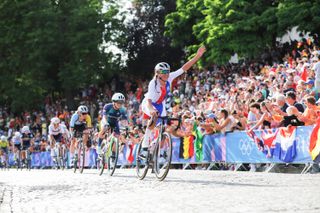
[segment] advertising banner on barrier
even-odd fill
[[[309,141],[313,126],[304,126],[287,130],[285,129],[275,129],[259,131],[248,133],[243,131],[224,134],[205,135],[199,140],[193,135],[188,137],[180,138],[172,137],[173,152],[172,153],[172,164],[197,163],[204,163],[225,161],[229,163],[303,163],[312,162],[309,150]],[[118,159],[118,165],[134,165],[138,144],[127,143],[121,146]],[[51,157],[50,152],[36,152],[31,155],[32,162],[32,166],[37,167],[52,167],[54,164]],[[86,153],[85,167],[95,167],[97,155],[95,149],[91,148]],[[14,165],[14,157],[12,153],[9,156],[9,164]],[[70,166],[70,160],[72,156],[69,154],[68,161]]]
[[[284,128],[267,130],[262,130],[256,131],[252,134],[244,132],[227,133],[227,162],[246,163],[272,163],[270,162],[279,163],[304,163],[311,162],[311,158],[309,152],[308,147],[310,135],[312,130],[312,126],[293,128],[288,129]]]

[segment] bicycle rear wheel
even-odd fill
[[[142,139],[139,144],[137,149],[136,156],[136,171],[137,177],[141,180],[143,180],[145,177],[148,171],[149,166],[148,159],[148,152],[143,153],[142,147],[142,143],[143,139]]]
[[[118,139],[114,137],[111,137],[109,147],[107,153],[107,166],[109,175],[112,176],[114,174],[117,164],[118,157],[119,151],[119,146]],[[116,151],[113,151],[114,150]]]
[[[163,181],[166,177],[169,171],[171,163],[172,155],[172,141],[170,136],[168,133],[164,132],[162,135],[161,141],[158,141],[155,148],[154,169],[155,174],[158,179],[158,180]]]
[[[85,147],[83,143],[83,141],[81,141],[80,143],[79,141],[78,158],[79,156],[78,164],[80,173],[83,173],[84,168],[85,164]]]

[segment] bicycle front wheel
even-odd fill
[[[145,177],[148,171],[149,166],[148,159],[148,152],[146,151],[143,152],[142,147],[142,143],[143,139],[142,139],[139,144],[137,148],[136,157],[136,171],[137,177],[141,180],[143,180]]]
[[[83,141],[80,142],[80,143],[78,155],[79,158],[78,163],[80,173],[83,173],[84,168],[85,164],[85,144],[84,146]]]
[[[98,172],[99,175],[101,176],[103,173],[106,166],[106,157],[105,146],[107,146],[103,143],[101,146],[101,152],[103,152],[98,154],[96,164],[98,165],[96,165]]]
[[[119,152],[119,144],[117,138],[112,137],[110,140],[110,142],[107,155],[107,162],[108,172],[111,177],[114,173],[117,165],[118,156]]]
[[[160,139],[156,145],[154,159],[154,171],[157,178],[161,181],[163,181],[166,177],[169,171],[171,163],[172,155],[172,141],[170,135],[165,132],[162,134],[162,138]]]

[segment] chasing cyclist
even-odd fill
[[[92,128],[92,124],[90,115],[88,113],[88,109],[86,106],[82,105],[80,106],[79,106],[77,110],[72,116],[70,122],[70,128],[71,140],[70,151],[73,155],[74,154],[75,148],[77,145],[76,137],[75,133],[82,133],[83,135],[83,142],[86,147],[87,145],[87,144],[89,133],[90,132],[85,130],[90,129]]]
[[[21,128],[22,147],[22,160],[26,163],[25,161],[27,157],[27,152],[28,152],[30,156],[32,150],[31,149],[34,145],[34,136],[32,132],[30,130],[29,126],[23,126],[22,130]],[[29,158],[31,157],[29,156],[28,156]]]
[[[110,103],[106,104],[103,108],[101,124],[101,129],[98,136],[98,140],[97,153],[101,155],[101,144],[105,136],[106,131],[109,127],[114,130],[113,131],[116,137],[120,136],[119,120],[127,120],[127,116],[126,111],[123,107],[124,101],[125,103],[125,98],[123,94],[121,93],[115,93],[112,97],[112,103]]]
[[[150,82],[148,86],[148,91],[145,96],[142,102],[142,110],[144,114],[144,119],[148,119],[148,123],[147,128],[145,132],[145,136],[142,143],[142,147],[143,151],[147,151],[152,134],[152,131],[156,125],[158,116],[166,116],[166,111],[165,107],[166,99],[167,94],[170,92],[170,86],[173,80],[190,69],[202,56],[206,50],[202,45],[198,50],[196,55],[190,60],[186,63],[178,70],[174,72],[170,73],[170,66],[167,62],[162,62],[157,64],[154,69],[155,73],[154,78]]]
[[[55,153],[57,150],[55,148],[56,143],[59,144],[67,141],[68,137],[68,132],[66,132],[66,126],[60,123],[60,119],[57,117],[53,117],[49,126],[49,140],[51,148],[51,157],[53,157],[57,156],[57,153]]]
[[[0,138],[0,159],[1,165],[6,165],[7,167],[8,161],[8,152],[9,144],[8,140],[6,136],[2,135]]]

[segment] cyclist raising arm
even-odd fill
[[[174,79],[190,69],[202,56],[206,50],[203,46],[198,49],[196,56],[195,56],[181,67],[180,69],[174,72],[170,73],[170,65],[165,62],[158,63],[155,67],[155,73],[154,77],[150,82],[148,87],[148,91],[145,95],[144,99],[142,102],[142,110],[144,114],[144,119],[149,119],[148,124],[142,144],[142,148],[145,150],[147,149],[151,135],[151,132],[155,126],[157,119],[158,114],[161,116],[166,116],[165,101],[166,96],[170,90],[170,85]]]

